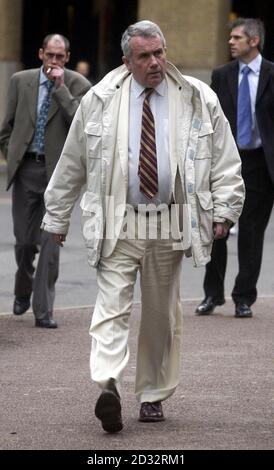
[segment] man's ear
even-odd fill
[[[260,40],[259,36],[255,36],[251,38],[250,41],[250,45],[253,47],[258,47],[259,45]]]
[[[68,63],[70,59],[70,52],[68,52],[66,58],[65,63]]]
[[[129,57],[123,56],[122,59],[123,62],[126,66],[129,72],[133,71],[132,70],[130,62],[131,61],[127,58]]]
[[[38,56],[41,61],[43,61],[43,59],[44,51],[41,47],[38,52]]]

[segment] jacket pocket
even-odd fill
[[[197,146],[196,156],[195,159],[200,160],[198,159],[210,158],[212,154],[212,142],[213,128],[211,124],[211,123],[204,122],[201,127],[199,131]]]
[[[210,191],[205,191],[201,192],[196,193],[198,201],[199,228],[200,232],[201,240],[203,244],[208,244],[212,242],[213,236],[213,203],[212,196]]]
[[[101,158],[101,152],[102,130],[102,124],[95,122],[90,122],[92,121],[86,123],[86,125],[84,130],[86,138],[87,154],[89,157],[94,158]]]

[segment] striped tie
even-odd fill
[[[158,191],[157,155],[156,150],[154,119],[149,103],[149,99],[154,90],[155,89],[145,89],[145,98],[143,103],[142,124],[141,135],[140,150],[138,174],[140,181],[140,191],[149,199],[153,198]]]

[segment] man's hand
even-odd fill
[[[226,237],[230,228],[231,224],[229,221],[225,221],[224,223],[214,223],[213,227],[214,237],[215,240],[221,239]]]
[[[57,245],[63,247],[63,241],[64,243],[66,239],[66,235],[64,234],[60,234],[52,233],[53,240],[54,240]]]
[[[64,69],[61,67],[55,66],[57,67],[50,68],[48,69],[49,71],[50,72],[46,71],[46,75],[48,79],[54,82],[54,84],[55,88],[59,88],[60,86],[64,84]]]

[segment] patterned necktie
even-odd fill
[[[41,105],[40,111],[36,122],[36,126],[34,138],[33,143],[38,152],[39,153],[44,154],[45,150],[44,149],[44,144],[45,126],[47,121],[51,98],[51,92],[53,85],[52,81],[47,80],[43,85],[45,85],[47,89],[47,92]]]
[[[145,98],[143,104],[142,121],[141,136],[138,175],[140,179],[140,191],[149,199],[153,198],[158,191],[158,183],[157,160],[156,148],[155,133],[154,118],[149,103],[149,99],[154,90],[155,89],[145,89]]]
[[[237,143],[240,149],[249,145],[250,145],[252,138],[252,119],[251,102],[249,84],[248,79],[248,75],[251,70],[247,65],[242,70],[243,75],[238,91],[237,117]]]

